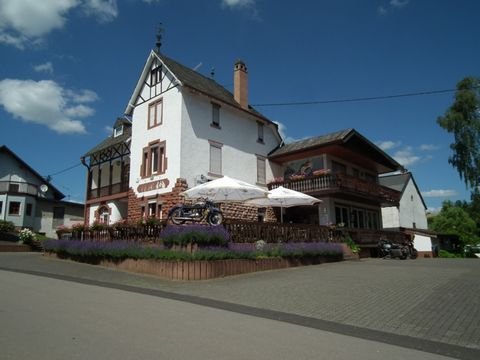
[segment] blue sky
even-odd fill
[[[42,175],[52,175],[53,184],[73,201],[84,201],[86,169],[78,163],[80,156],[104,139],[117,117],[122,115],[149,52],[154,47],[157,25],[161,21],[165,29],[162,50],[168,56],[207,75],[215,67],[215,80],[231,89],[233,81],[233,64],[239,57],[246,62],[249,72],[249,99],[251,104],[285,103],[383,96],[455,88],[456,83],[466,75],[479,76],[480,52],[478,22],[479,1],[377,0],[295,1],[267,0],[0,0],[0,144],[6,145]],[[469,194],[456,172],[447,162],[453,138],[437,125],[436,120],[452,104],[453,93],[370,101],[294,106],[257,106],[258,110],[280,125],[285,137],[290,140],[319,135],[347,128],[354,128],[380,146],[412,172],[429,208],[438,210],[443,200],[469,199]]]

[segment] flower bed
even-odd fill
[[[49,240],[44,242],[44,249],[49,254],[54,254],[59,257],[137,272],[155,275],[163,278],[177,280],[200,280],[259,271],[323,263],[329,261],[339,261],[343,259],[343,249],[342,244],[320,243],[263,244],[260,250],[257,244],[240,244],[230,243],[226,246],[218,246],[200,247],[195,252],[174,251],[159,245],[151,246],[144,246],[138,243],[121,241],[109,242],[76,241],[71,240]]]

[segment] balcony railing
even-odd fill
[[[87,194],[87,198],[88,200],[95,199],[102,197],[114,195],[122,193],[128,191],[128,184],[129,183],[126,182],[122,183],[118,183],[89,190]]]
[[[38,196],[39,192],[38,186],[36,185],[24,182],[2,181],[0,181],[0,193],[19,194],[25,194],[34,196]]]
[[[366,196],[372,198],[376,198],[381,201],[395,204],[399,202],[400,198],[400,192],[387,188],[376,183],[363,180],[356,177],[340,173],[335,174],[328,174],[295,179],[286,180],[282,182],[277,181],[269,184],[268,187],[270,190],[280,186],[312,195],[321,195],[323,191],[326,193],[339,192],[356,195]]]

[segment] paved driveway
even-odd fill
[[[80,264],[42,257],[37,254],[0,254],[0,269],[27,272],[150,294],[303,325],[348,335],[384,342],[464,359],[480,359],[480,261],[473,259],[444,259],[390,260],[373,259],[336,263],[251,274],[227,278],[197,282],[172,282]]]

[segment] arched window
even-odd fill
[[[99,208],[98,213],[98,221],[99,223],[108,225],[109,224],[110,216],[110,210],[107,206],[103,206]]]

